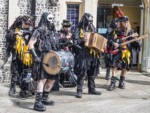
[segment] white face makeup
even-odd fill
[[[51,14],[50,13],[47,17],[47,20],[52,23],[54,22],[54,16]]]
[[[93,17],[90,16],[89,19],[89,21],[93,21]]]

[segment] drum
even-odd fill
[[[74,64],[74,58],[73,54],[69,51],[51,51],[46,54],[45,55],[43,59],[43,65],[46,72],[52,75],[55,75],[61,73],[65,73],[69,71],[73,68]]]

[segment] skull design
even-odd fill
[[[51,14],[50,13],[47,17],[47,21],[51,23],[54,23],[54,16]]]

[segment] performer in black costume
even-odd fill
[[[71,24],[72,23],[68,20],[63,20],[62,25],[62,27],[59,32],[60,37],[59,40],[59,50],[68,51],[70,51],[71,53],[72,49],[72,43],[73,45],[72,34],[70,30]],[[68,72],[66,73],[62,73],[60,76],[60,82],[64,87],[71,86],[70,81],[69,83],[69,78],[70,76]]]
[[[60,49],[67,50],[69,50],[68,45],[72,43],[73,43],[72,40],[72,34],[70,30],[71,24],[71,22],[67,20],[63,20],[62,27],[60,31],[59,30],[60,37],[59,41]]]
[[[32,54],[34,62],[33,67],[33,75],[37,77],[34,79],[38,81],[37,90],[36,98],[35,99],[34,110],[41,111],[45,111],[46,109],[45,105],[54,105],[54,101],[50,100],[48,100],[48,96],[50,91],[57,76],[55,75],[51,75],[46,72],[43,67],[42,60],[45,54],[51,50],[57,50],[56,46],[55,37],[55,27],[53,21],[54,23],[54,17],[52,14],[48,14],[47,12],[42,14],[40,21],[38,25],[38,27],[33,33],[30,41],[29,42],[29,47],[30,51]]]
[[[138,42],[133,42],[131,43],[130,43],[125,46],[121,46],[119,47],[119,51],[113,55],[113,60],[112,65],[113,69],[112,72],[111,83],[108,89],[110,91],[114,90],[116,87],[116,80],[117,70],[120,69],[122,70],[121,73],[119,84],[118,88],[124,89],[125,87],[125,83],[124,83],[126,72],[126,71],[130,69],[130,67],[132,64],[132,58],[133,60],[132,54],[132,50],[135,49],[138,53],[140,49],[140,43]],[[115,42],[120,43],[120,44],[124,42],[120,39],[127,36],[129,36],[134,33],[132,29],[131,28],[128,17],[124,16],[121,17],[120,16],[117,20],[118,23],[117,28],[115,32],[117,36],[117,39],[116,37]],[[135,37],[131,37],[127,39],[124,41],[128,41],[134,38]]]
[[[21,77],[21,74],[23,70],[23,65],[24,65],[22,61],[21,62],[20,53],[16,52],[19,51],[16,49],[21,49],[22,47],[17,48],[16,45],[17,38],[16,38],[18,34],[18,36],[22,36],[24,38],[25,44],[27,44],[32,33],[32,29],[34,25],[33,26],[34,22],[34,21],[33,17],[25,16],[19,16],[14,22],[8,31],[7,30],[6,37],[6,61],[4,62],[8,62],[7,61],[11,54],[12,54],[11,71],[11,76],[12,74],[10,87],[9,94],[11,96],[16,93],[16,89],[15,87],[17,82],[19,84],[20,83],[20,79],[17,78]],[[21,44],[20,46],[22,46]]]
[[[78,27],[75,31],[74,36],[74,43],[79,46],[83,48],[81,49],[76,49],[75,54],[75,64],[74,71],[77,76],[78,76],[77,83],[77,93],[76,97],[78,98],[82,98],[82,93],[83,89],[82,89],[84,82],[84,80],[87,76],[88,82],[88,93],[91,94],[97,95],[101,95],[101,92],[97,91],[96,92],[95,85],[95,79],[97,76],[99,72],[99,64],[100,66],[99,57],[99,53],[89,48],[84,46],[86,39],[84,39],[84,36],[85,32],[96,32],[95,28],[93,24],[93,17],[92,15],[88,13],[84,13],[84,14],[81,19],[79,23]]]
[[[71,23],[71,22],[67,20],[63,20],[62,27],[58,32],[57,36],[58,36],[56,40],[57,45],[57,49],[60,51],[71,51],[72,41],[72,35],[70,31]],[[61,73],[60,76],[57,77],[59,77],[55,82],[53,87],[52,90],[57,91],[59,91],[59,88],[60,84],[65,87],[67,85],[69,85],[69,77],[68,72],[64,73]]]
[[[105,59],[106,73],[105,79],[108,80],[109,80],[110,76],[110,72],[112,65],[112,54],[109,52],[113,50],[114,46],[113,42],[114,40],[115,30],[117,26],[117,22],[115,21],[118,19],[112,19],[111,23],[107,31],[107,38],[106,36],[107,40],[108,38],[107,45],[105,52]]]

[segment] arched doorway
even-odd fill
[[[127,15],[129,17],[131,24],[133,30],[134,28],[134,31],[141,35],[144,34],[145,30],[144,29],[144,24],[145,17],[144,8],[145,4],[149,4],[147,2],[147,0],[129,0],[131,1],[127,0],[121,1],[123,0],[117,0],[117,2],[115,2],[111,0],[98,0],[97,17],[97,32],[102,35],[105,36],[107,29],[112,18],[114,18],[114,6],[119,6],[126,16]],[[136,52],[132,52],[134,53],[134,58],[133,65],[134,63],[134,68],[139,70],[141,66],[140,67],[141,63],[142,52],[139,54],[136,53]]]

